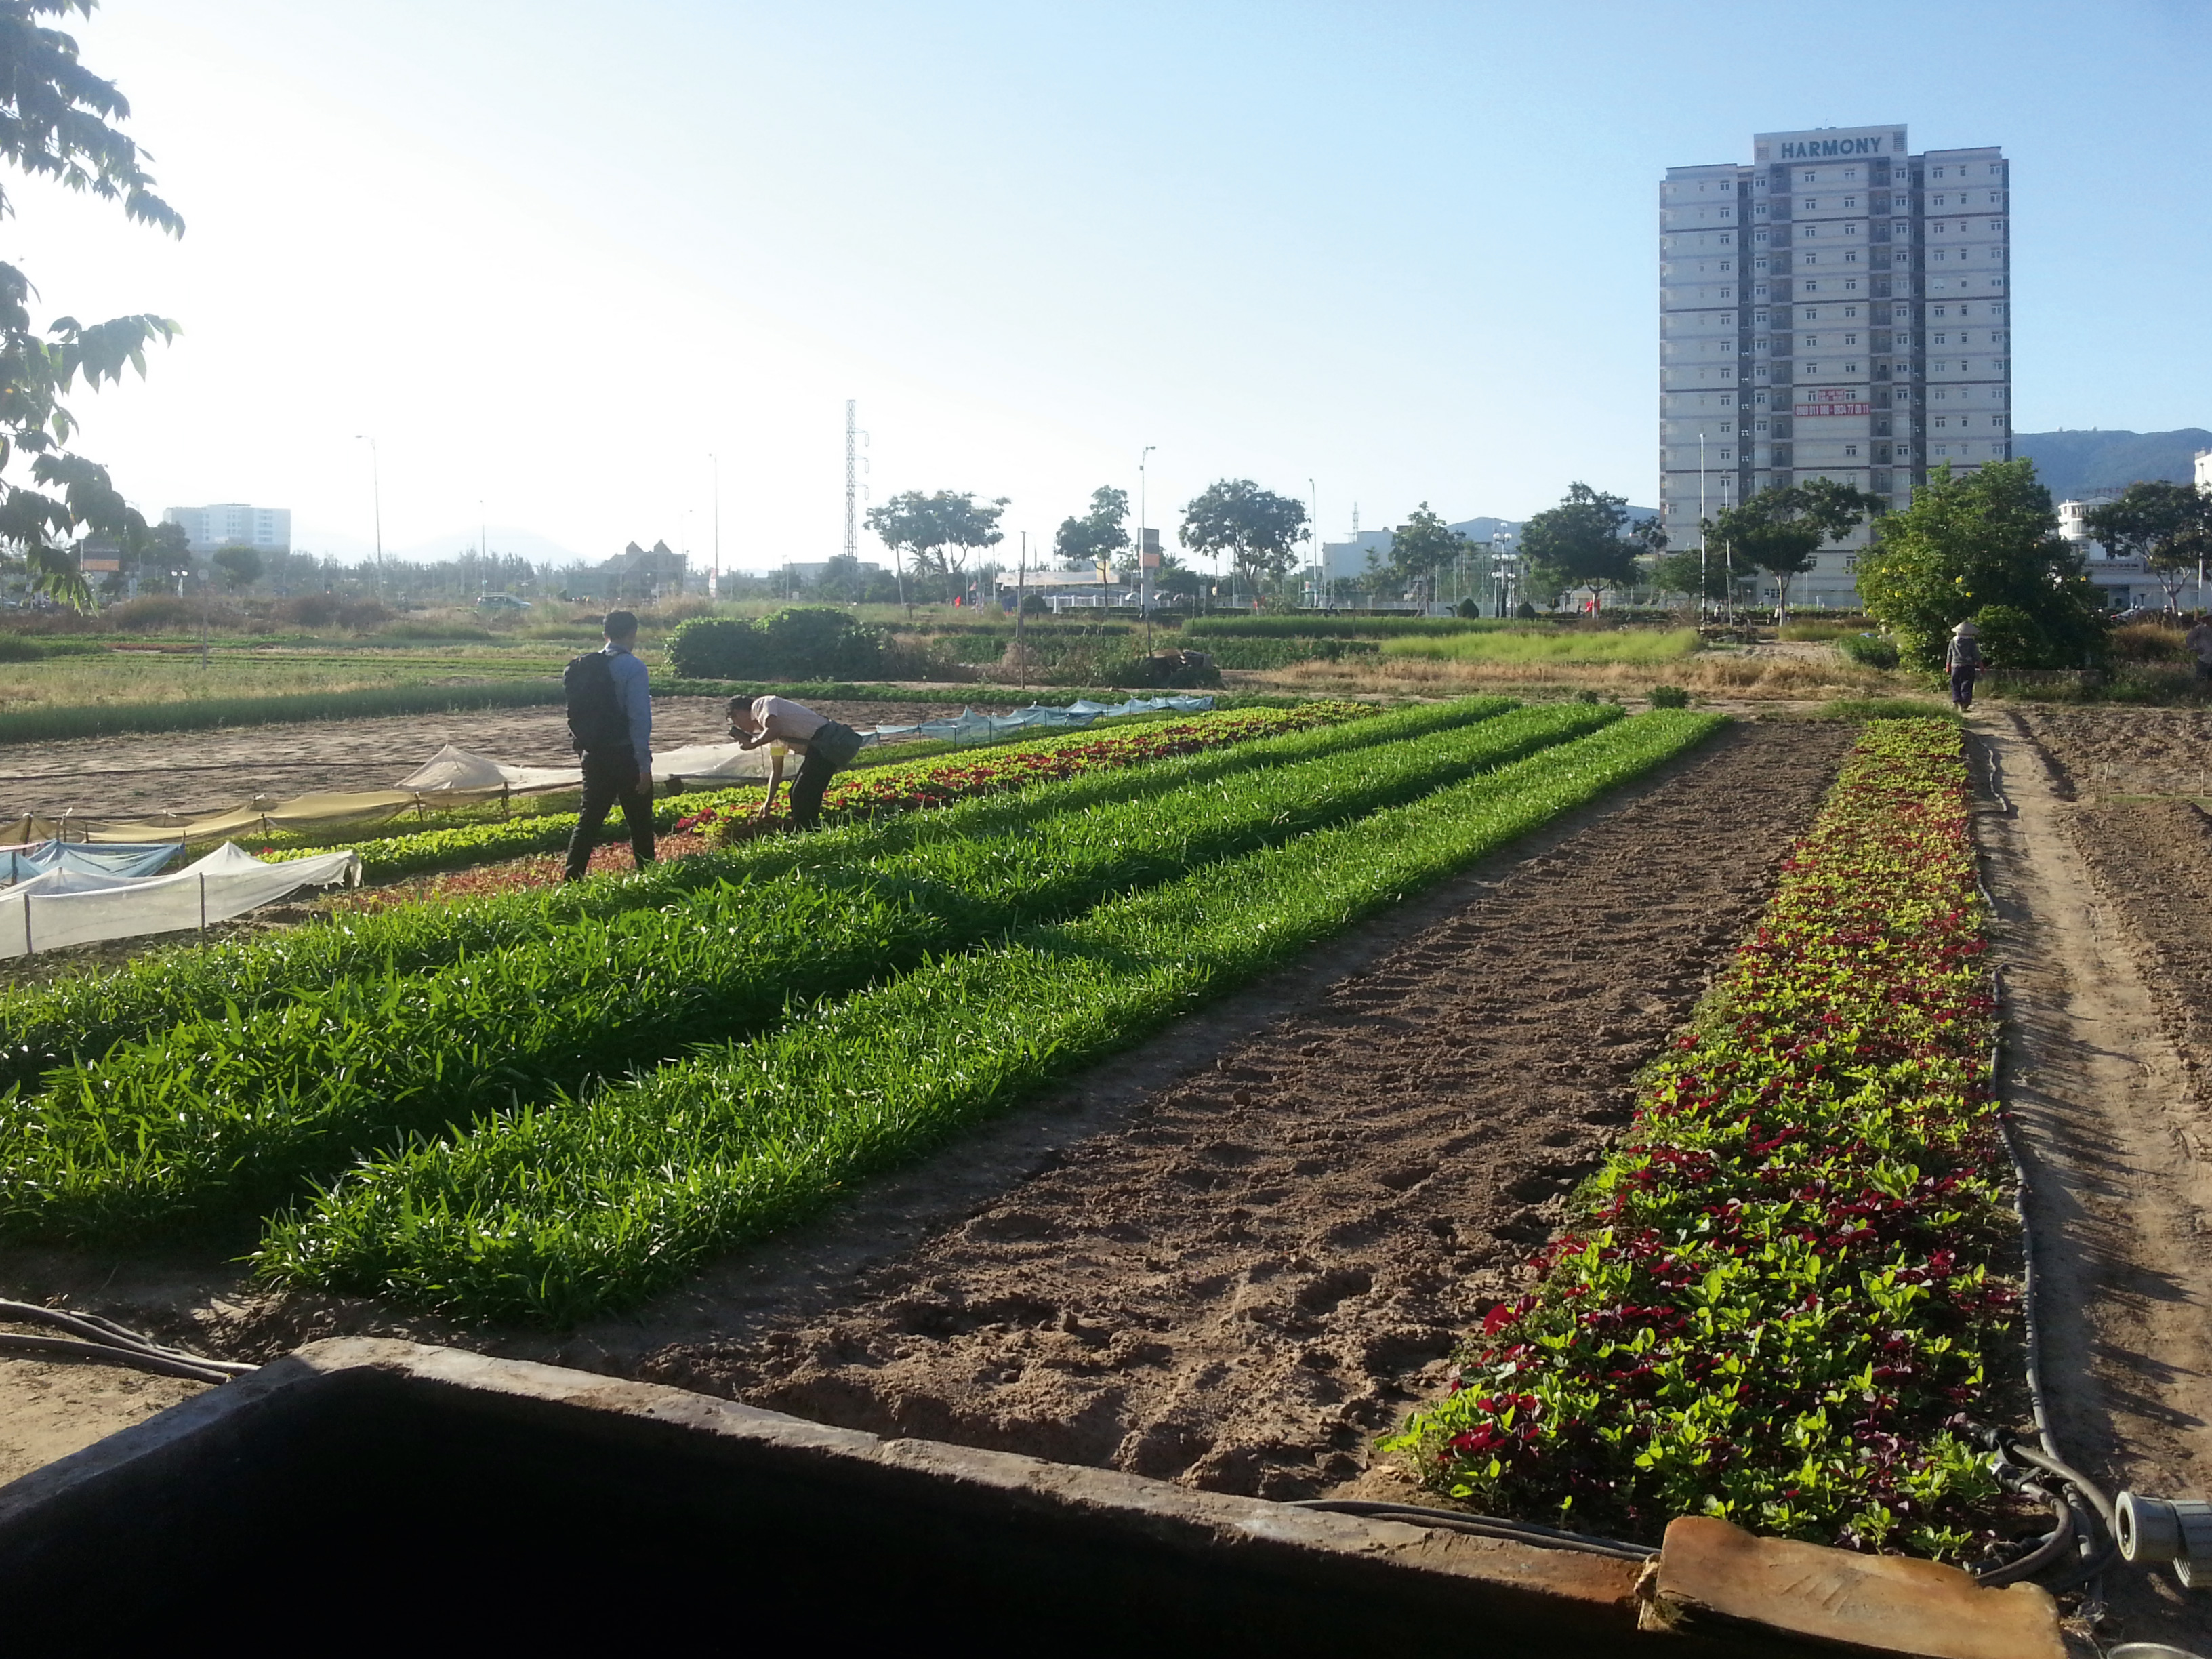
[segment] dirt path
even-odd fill
[[[242,802],[258,793],[283,798],[312,792],[388,788],[448,744],[514,765],[564,766],[574,764],[563,707],[546,706],[79,739],[0,746],[0,821],[28,811],[55,817],[65,809],[85,817],[124,817],[154,811],[191,811]],[[655,750],[727,741],[724,700],[707,696],[653,699]],[[824,702],[820,712],[854,725],[909,724],[958,712],[956,705]]]
[[[1984,809],[1977,827],[2000,918],[1996,939],[2009,997],[2010,1092],[2027,1141],[2049,1385],[2057,1437],[2067,1455],[2113,1492],[2131,1485],[2158,1497],[2203,1497],[2212,1479],[2212,1272],[2203,1219],[2212,1210],[2212,1124],[2137,966],[2131,933],[2079,854],[2062,785],[2017,721],[1996,714],[1976,721],[2014,813]],[[2201,1643],[2212,1634],[2212,1610],[2186,1602],[2170,1577],[2121,1568],[2107,1577],[2107,1594],[2127,1638]]]
[[[652,1357],[641,1374],[838,1424],[1022,1451],[1241,1492],[1292,1498],[1383,1479],[1369,1468],[1373,1436],[1443,1382],[1449,1351],[1553,1229],[1562,1197],[1629,1114],[1631,1077],[1682,1018],[1762,904],[1775,862],[1813,814],[1849,732],[1832,726],[1740,727],[1665,775],[1497,860],[1437,901],[1387,953],[1279,987],[1256,1030],[1244,1008],[1191,1022],[1134,1066],[1088,1080],[1091,1106],[1120,1120],[1038,1158],[1042,1170],[975,1196],[963,1219],[857,1274],[786,1255],[783,1283],[753,1285],[748,1329]]]

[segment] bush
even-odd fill
[[[132,633],[198,633],[203,623],[203,601],[198,597],[180,599],[170,593],[149,594],[114,605],[100,615],[104,626],[112,631]],[[246,617],[230,605],[218,604],[206,606],[206,623],[216,631],[236,631],[246,626]]]
[[[1537,620],[1540,615],[1531,602],[1524,599],[1517,606],[1515,612],[1516,617],[1522,620]]]
[[[2115,657],[2124,664],[2192,664],[2195,658],[2184,641],[2181,632],[2158,622],[2130,623],[2114,629],[2109,638]]]
[[[1686,689],[1671,684],[1663,684],[1652,687],[1648,701],[1652,708],[1676,709],[1686,708],[1690,702],[1690,694]]]
[[[1222,677],[1212,657],[1200,651],[1169,650],[1152,653],[1106,659],[1101,666],[1101,676],[1109,686],[1183,689],[1220,687]]]
[[[2045,669],[2069,665],[2060,662],[2051,639],[2035,617],[2020,607],[1996,605],[1984,607],[1975,617],[1983,657],[1990,667],[1997,669]]]
[[[1470,597],[1459,601],[1455,612],[1460,617],[1471,620],[1480,619],[1483,614],[1480,605]]]
[[[872,678],[880,673],[884,652],[883,635],[842,611],[830,607],[787,607],[756,620],[701,617],[684,621],[668,636],[667,661],[677,676],[696,679]]]
[[[1899,665],[1899,652],[1897,644],[1893,641],[1862,634],[1847,635],[1837,641],[1839,648],[1847,658],[1860,665],[1880,670],[1893,670]]]

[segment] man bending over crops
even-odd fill
[[[647,670],[634,653],[638,625],[634,613],[617,610],[605,617],[604,647],[571,661],[564,673],[572,738],[581,761],[583,790],[580,817],[568,848],[566,880],[581,879],[611,807],[619,800],[639,867],[655,862],[650,742],[651,709]]]
[[[805,757],[790,790],[790,811],[793,827],[801,830],[812,828],[818,820],[823,793],[834,772],[849,763],[863,744],[858,732],[797,702],[772,695],[753,700],[732,699],[728,705],[729,732],[748,750],[771,741]],[[769,788],[756,817],[764,818],[770,815],[782,776],[782,753],[772,750]]]

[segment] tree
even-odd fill
[[[1410,584],[1426,580],[1431,602],[1435,597],[1436,571],[1454,562],[1471,544],[1464,534],[1453,531],[1424,502],[1393,533],[1389,557],[1392,571]]]
[[[940,586],[958,586],[969,553],[1002,542],[1004,532],[996,527],[1008,498],[978,503],[973,493],[940,490],[927,495],[918,491],[906,491],[868,510],[866,523],[896,555],[902,550],[911,556],[918,572],[938,576]]]
[[[2188,483],[2138,481],[2119,496],[2093,509],[2086,515],[2086,529],[2115,558],[2139,559],[2158,579],[2166,595],[2166,610],[2179,611],[2179,591],[2212,550],[2212,497]]]
[[[1062,521],[1055,535],[1055,552],[1066,569],[1075,570],[1097,568],[1132,544],[1124,524],[1128,512],[1128,492],[1112,487],[1102,487],[1092,493],[1090,512],[1081,518],[1071,517]]]
[[[1921,668],[1940,667],[1946,640],[1957,623],[1978,617],[1987,607],[2008,607],[2028,619],[2045,657],[2027,667],[2078,665],[2101,657],[2107,621],[2080,556],[2060,535],[2048,490],[2036,479],[2033,462],[2024,459],[1989,464],[1962,477],[1940,466],[1909,506],[1881,518],[1875,543],[1860,556],[1856,580],[1866,611],[1887,627],[1909,659]]]
[[[88,391],[119,379],[126,364],[144,375],[146,344],[175,337],[175,323],[147,313],[88,325],[57,316],[41,335],[31,325],[29,279],[14,265],[0,264],[0,543],[25,562],[33,587],[82,607],[91,598],[70,543],[81,526],[113,536],[125,546],[137,546],[148,530],[143,518],[125,503],[102,466],[67,449],[78,423],[61,402],[82,377]],[[113,125],[129,117],[129,103],[112,84],[82,69],[73,37],[40,24],[40,18],[91,14],[95,0],[0,0],[0,156],[26,173],[120,204],[125,216],[180,236],[184,221],[154,190],[136,145]],[[4,475],[21,459],[28,459],[29,485]],[[0,218],[13,214],[13,202],[0,190]]]
[[[1886,509],[1884,500],[1836,481],[1821,478],[1800,485],[1775,485],[1721,513],[1705,529],[1708,544],[1717,540],[1753,566],[1778,579],[1778,617],[1786,617],[1790,581],[1814,569],[1821,546],[1844,541],[1862,522]]]
[[[1650,572],[1653,583],[1661,592],[1692,595],[1711,602],[1727,599],[1729,586],[1729,571],[1727,561],[1717,554],[1699,550],[1664,555],[1653,561]]]
[[[225,586],[234,593],[250,588],[260,577],[263,571],[263,561],[259,553],[250,545],[233,544],[218,549],[212,556],[212,562],[221,574]]]
[[[1233,568],[1258,586],[1262,577],[1279,580],[1290,571],[1308,517],[1303,502],[1261,489],[1249,479],[1218,481],[1185,506],[1179,537],[1183,545],[1196,553],[1218,560],[1229,556]]]
[[[1534,515],[1521,531],[1520,551],[1529,561],[1531,581],[1537,591],[1561,597],[1577,586],[1589,586],[1596,595],[1633,581],[1638,552],[1662,550],[1667,540],[1656,520],[1632,520],[1625,497],[1602,493],[1576,481],[1559,506]]]

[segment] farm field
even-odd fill
[[[1389,638],[1382,644],[1383,657],[1447,662],[1486,663],[1532,666],[1568,663],[1588,664],[1665,665],[1689,656],[1698,646],[1695,629],[1629,629],[1585,631],[1548,629],[1542,631],[1486,629],[1437,636]]]
[[[1372,1441],[1442,1382],[1450,1351],[1488,1304],[1516,1289],[1522,1261],[1557,1222],[1564,1194],[1628,1117],[1631,1079],[1683,1017],[1757,913],[1776,860],[1811,817],[1848,736],[1843,729],[1742,726],[1640,784],[1515,846],[1392,921],[1098,1076],[1047,1107],[1062,1120],[1049,1140],[1000,1152],[988,1190],[941,1175],[941,1231],[909,1217],[928,1194],[904,1194],[914,1244],[865,1264],[825,1293],[814,1262],[859,1255],[851,1228],[825,1223],[741,1279],[745,1329],[723,1340],[676,1343],[643,1362],[645,1376],[889,1435],[930,1435],[1249,1493],[1292,1498],[1327,1492],[1407,1500]]]

